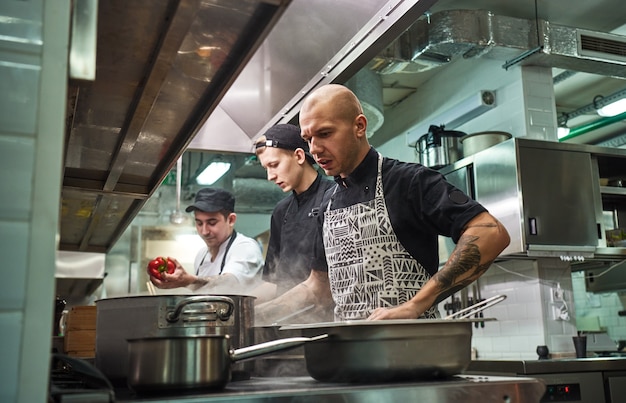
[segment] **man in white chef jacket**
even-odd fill
[[[245,293],[260,284],[263,265],[263,258],[260,245],[253,239],[235,231],[234,227],[237,217],[234,212],[235,206],[235,198],[231,193],[223,189],[215,188],[203,188],[197,192],[194,203],[186,208],[186,212],[194,212],[196,230],[205,243],[204,247],[199,250],[194,261],[194,273],[188,273],[175,258],[170,258],[177,265],[173,274],[161,273],[161,279],[150,275],[150,280],[157,288],[166,289],[186,287],[197,293]]]

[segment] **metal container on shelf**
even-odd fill
[[[445,166],[453,163],[460,159],[462,155],[462,151],[460,139],[467,134],[462,132],[445,130],[443,125],[439,126],[431,125],[428,132],[419,138],[415,146],[421,164],[434,169],[438,169]]]
[[[467,157],[492,146],[509,139],[513,137],[510,133],[501,131],[485,131],[470,134],[463,136],[460,140],[463,151],[463,157]]]

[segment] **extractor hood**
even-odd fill
[[[323,0],[292,0],[290,5],[267,38],[221,101],[215,113],[211,115],[204,126],[190,144],[189,149],[218,151],[251,152],[253,140],[265,132],[269,127],[279,123],[290,123],[297,115],[302,101],[309,92],[322,85],[334,82],[344,83],[355,74],[425,13],[437,0],[394,0],[386,2],[375,0],[345,1]]]
[[[65,161],[60,218],[60,251],[107,252],[162,181],[202,124],[214,109],[290,3],[286,0],[107,0],[99,2],[97,13],[97,42],[96,75],[94,81],[70,81],[68,91]]]

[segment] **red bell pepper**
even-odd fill
[[[148,274],[159,279],[162,279],[161,273],[166,272],[171,275],[175,270],[175,265],[173,261],[167,258],[157,257],[148,263]]]

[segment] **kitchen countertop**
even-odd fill
[[[305,402],[315,401],[334,402],[387,401],[391,402],[412,401],[427,401],[431,403],[438,403],[462,401],[467,403],[504,400],[511,403],[538,402],[545,390],[545,383],[535,378],[462,375],[442,380],[436,380],[372,384],[341,384],[319,382],[308,376],[301,377],[253,378],[244,381],[230,382],[223,390],[180,393],[170,395],[148,396],[135,396],[129,391],[116,391],[116,402],[221,402],[226,401],[247,402]]]
[[[590,357],[586,358],[573,358],[530,360],[514,359],[492,360],[472,360],[465,372],[472,373],[524,374],[528,375],[550,373],[585,372],[620,371],[626,371],[626,357]]]

